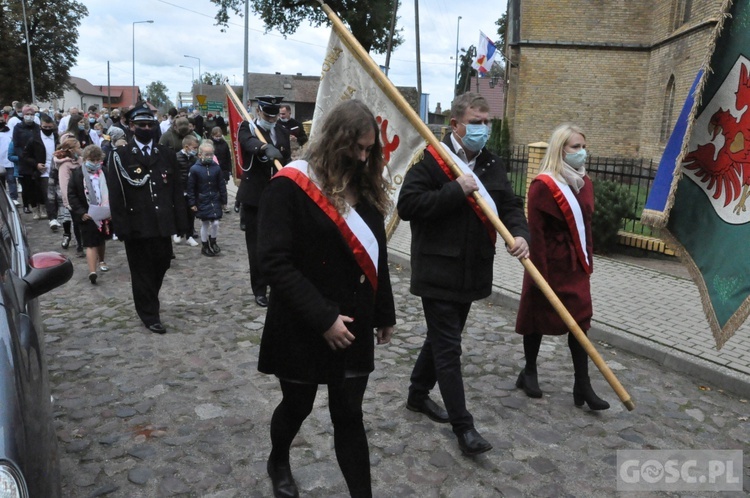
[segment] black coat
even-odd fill
[[[15,152],[19,157],[18,168],[19,166],[19,175],[24,176],[31,176],[36,171],[36,161],[29,169],[29,164],[24,160],[25,148],[33,139],[41,133],[40,126],[35,123],[28,125],[22,121],[13,128],[12,140]]]
[[[397,205],[399,216],[410,223],[412,233],[411,250],[412,276],[410,289],[413,294],[424,297],[462,302],[469,302],[486,297],[491,293],[493,264],[495,249],[487,229],[470,206],[458,182],[450,180],[430,154],[425,151],[424,159],[412,167],[406,174]],[[499,217],[513,236],[521,236],[528,241],[530,237],[522,202],[513,192],[502,159],[483,148],[476,160],[474,171],[484,185],[497,206]],[[453,149],[449,134],[444,141]],[[498,243],[504,243],[498,235]]]
[[[327,383],[343,379],[346,370],[370,373],[374,368],[374,328],[395,325],[395,313],[387,260],[387,251],[383,215],[363,201],[356,210],[376,236],[379,245],[378,290],[374,292],[334,222],[290,178],[278,177],[271,181],[262,198],[259,215],[258,256],[263,273],[271,287],[270,300],[262,336],[258,368],[261,372],[277,375],[281,378],[317,383]],[[340,314],[353,317],[354,321],[346,325],[356,338],[348,349],[335,351],[330,349],[323,336]]]
[[[38,126],[37,130],[30,141],[26,143],[19,161],[19,175],[24,176],[31,176],[37,178],[42,174],[37,168],[37,164],[46,164],[47,151],[42,139],[42,134],[41,130]],[[53,132],[55,149],[59,144],[58,135]]]
[[[230,150],[229,145],[223,137],[222,139],[218,141],[212,140],[214,147],[214,153],[217,159],[218,159],[218,163],[222,171],[226,171],[231,172],[232,168],[232,159]]]
[[[279,120],[278,124],[288,129],[291,135],[296,137],[298,145],[302,146],[308,141],[308,137],[303,125],[300,122],[293,118],[289,118],[285,123]]]
[[[72,170],[70,179],[68,183],[68,189],[67,196],[70,207],[70,212],[73,219],[76,223],[82,223],[82,215],[88,213],[89,205],[85,192],[83,177],[83,173],[84,167],[80,167]],[[100,176],[100,181],[104,180],[104,177]]]
[[[117,148],[110,156],[106,171],[113,225],[118,236],[123,240],[168,237],[177,233],[184,233],[187,228],[187,220],[184,196],[178,177],[179,173],[174,152],[170,148],[152,143],[153,149],[147,159],[132,139],[128,144]],[[150,176],[147,182],[141,186],[134,186],[124,178],[120,166],[124,169],[128,176],[134,181],[142,180],[148,173]]]
[[[241,182],[236,197],[237,201],[248,206],[258,206],[262,194],[270,179],[276,171],[273,161],[268,159],[261,149],[263,142],[252,134],[249,124],[245,121],[240,126],[238,133],[238,139],[242,152],[244,171],[241,178]],[[270,133],[258,126],[254,128],[261,133],[268,143],[272,143],[283,155],[281,162],[282,166],[286,165],[291,159],[290,143],[288,131],[282,126],[275,126],[276,142],[271,142]]]
[[[220,167],[214,161],[209,167],[205,166],[198,161],[190,168],[187,184],[187,195],[188,207],[197,206],[196,217],[202,220],[212,220],[221,219],[223,212],[222,207],[227,204],[227,191]]]

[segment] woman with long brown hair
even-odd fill
[[[396,320],[388,268],[384,216],[390,203],[387,193],[387,181],[383,178],[384,161],[376,122],[370,110],[361,102],[354,100],[340,103],[332,109],[309,146],[303,160],[290,163],[273,178],[263,194],[260,205],[258,250],[260,266],[271,287],[268,311],[262,337],[258,370],[279,377],[283,399],[274,412],[271,423],[272,450],[267,464],[275,496],[299,496],[291,471],[290,447],[305,418],[310,415],[319,383],[328,385],[330,415],[333,423],[335,454],[352,497],[372,496],[368,445],[363,422],[362,403],[370,372],[374,370],[374,343],[389,343]]]

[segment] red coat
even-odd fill
[[[530,259],[555,292],[582,330],[588,330],[593,311],[590,290],[590,273],[593,268],[593,251],[591,223],[594,206],[593,187],[590,178],[584,177],[584,186],[578,194],[574,194],[581,208],[585,227],[586,241],[585,251],[588,256],[589,267],[588,272],[575,250],[574,238],[578,238],[578,233],[572,233],[561,209],[548,186],[538,178],[533,181],[528,192],[528,218],[531,235],[530,246]],[[568,328],[529,275],[525,272],[521,298],[517,316],[516,331],[520,334],[562,335],[568,332]]]

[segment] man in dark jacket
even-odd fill
[[[175,154],[182,149],[182,142],[183,138],[191,133],[189,120],[185,117],[178,117],[173,123],[173,125],[163,134],[159,140],[159,144],[167,146],[171,148]]]
[[[472,302],[490,295],[496,232],[475,204],[468,201],[473,191],[488,193],[500,218],[515,238],[515,245],[507,250],[512,256],[520,258],[528,257],[528,228],[521,203],[513,191],[502,160],[484,148],[489,132],[489,108],[485,99],[477,94],[469,93],[457,97],[452,104],[450,123],[453,131],[443,141],[465,173],[456,179],[439,156],[427,150],[423,159],[406,174],[397,205],[399,217],[410,222],[412,232],[411,261],[412,266],[411,293],[421,296],[427,327],[427,336],[412,373],[407,408],[425,414],[433,420],[442,423],[451,422],[462,453],[474,455],[490,450],[492,446],[475,430],[473,418],[466,407],[460,360],[461,352],[461,336]],[[429,398],[429,393],[437,382],[448,413]]]
[[[261,195],[276,170],[273,160],[278,160],[282,166],[287,164],[291,157],[289,134],[285,127],[277,126],[279,105],[284,97],[270,96],[255,97],[258,102],[258,116],[252,127],[246,120],[239,126],[238,139],[242,152],[244,170],[236,198],[242,209],[241,221],[245,226],[245,235],[251,278],[251,286],[257,305],[264,307],[268,306],[267,291],[267,284],[259,269],[257,257],[257,222],[258,208]],[[259,134],[264,140],[260,141]]]
[[[34,122],[35,112],[31,105],[27,105],[22,107],[21,121],[12,128],[12,141],[15,153],[19,157],[18,166],[19,181],[22,188],[23,209],[24,213],[32,213],[32,208],[35,211],[34,216],[38,219],[40,215],[38,207],[44,204],[44,199],[38,199],[36,181],[39,175],[36,169],[36,163],[33,159],[30,161],[26,161],[24,156],[26,147],[40,132],[40,126]],[[53,130],[52,134],[56,137],[58,135]]]
[[[290,133],[290,140],[297,143],[301,147],[307,142],[308,137],[302,124],[291,116],[291,107],[287,104],[280,105],[279,120],[282,126],[286,127]]]
[[[164,277],[171,264],[172,248],[170,236],[177,233],[183,233],[186,225],[186,209],[174,151],[165,146],[157,145],[153,139],[153,127],[158,126],[156,119],[146,103],[140,102],[126,115],[134,136],[125,146],[118,147],[110,156],[106,174],[112,220],[117,236],[124,241],[131,277],[134,302],[137,314],[147,328],[155,333],[163,334],[167,331],[161,323],[159,293]]]

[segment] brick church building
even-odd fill
[[[509,61],[506,117],[510,126],[512,143],[520,145],[547,140],[553,128],[561,122],[573,122],[583,127],[592,153],[598,156],[659,159],[689,90],[704,59],[724,0],[508,0],[508,24],[506,57]]]

